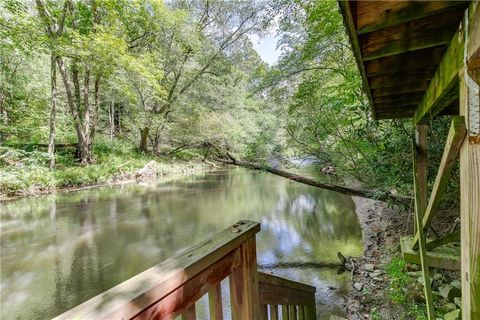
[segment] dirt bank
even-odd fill
[[[356,197],[352,197],[356,205],[357,215],[362,228],[362,233],[364,250],[364,254],[362,258],[357,259],[357,266],[354,271],[352,277],[352,281],[353,287],[348,296],[346,305],[346,309],[349,319],[369,319],[373,309],[379,309],[383,319],[397,319],[402,310],[397,306],[388,303],[385,293],[388,289],[389,283],[381,267],[390,261],[398,246],[400,235],[407,233],[411,218],[406,212],[402,214],[396,210],[388,207],[387,203]]]
[[[387,203],[356,197],[352,197],[356,205],[357,215],[362,228],[364,256],[356,260],[357,264],[352,276],[352,288],[346,300],[345,308],[349,318],[353,320],[376,319],[373,314],[382,319],[408,319],[407,312],[402,305],[392,303],[389,297],[390,279],[385,273],[385,265],[390,262],[392,258],[400,256],[399,240],[401,236],[413,234],[413,215],[412,210],[401,210],[394,208],[389,208]],[[432,238],[446,234],[457,224],[456,220],[458,215],[457,210],[446,210],[439,213],[432,223],[432,228],[427,232],[427,236]],[[455,273],[450,272],[448,277],[455,278],[459,277]],[[417,291],[419,296],[423,295],[421,285]],[[408,266],[412,270],[418,270],[418,266]]]

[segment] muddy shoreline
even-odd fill
[[[349,319],[356,320],[370,319],[371,310],[378,310],[384,319],[396,319],[404,312],[400,306],[389,303],[385,294],[389,286],[389,279],[385,275],[382,266],[389,262],[398,251],[400,236],[408,233],[409,227],[413,228],[411,215],[394,208],[389,208],[387,203],[358,197],[351,197],[356,205],[357,214],[362,230],[362,239],[364,250],[363,256],[356,260],[357,264],[352,276],[352,288],[347,297],[345,309]]]
[[[401,236],[412,235],[413,231],[413,210],[403,210],[394,207],[390,208],[387,203],[363,198],[351,197],[356,205],[357,216],[362,229],[362,239],[364,250],[363,256],[356,259],[356,266],[352,276],[352,288],[347,297],[345,307],[348,319],[355,320],[371,319],[373,311],[383,319],[408,319],[407,311],[403,305],[392,303],[389,298],[390,280],[385,273],[384,267],[395,257],[401,257],[399,240]],[[458,208],[440,211],[432,223],[432,227],[427,232],[427,237],[432,238],[440,237],[452,231],[458,216]],[[446,274],[453,279],[459,279],[459,272],[437,271]],[[409,268],[419,270],[419,266],[410,264]],[[417,291],[419,296],[423,295],[421,285]]]

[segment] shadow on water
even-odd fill
[[[1,221],[1,319],[17,319],[50,318],[102,292],[144,270],[172,256],[180,250],[205,239],[241,219],[261,221],[262,231],[257,237],[258,264],[269,272],[313,285],[317,287],[317,300],[320,319],[328,318],[331,313],[341,314],[344,296],[350,286],[348,273],[337,274],[337,252],[352,256],[361,255],[361,231],[356,217],[354,203],[349,197],[299,184],[268,174],[237,168],[192,176],[168,182],[159,181],[148,185],[128,185],[113,187],[105,187],[35,199],[25,199],[0,205]],[[202,305],[199,309],[199,318],[207,308]]]

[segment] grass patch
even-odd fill
[[[394,257],[389,264],[384,267],[390,281],[389,292],[389,298],[391,302],[402,305],[405,309],[407,313],[404,318],[408,319],[427,320],[426,307],[424,303],[417,301],[418,293],[423,288],[419,284],[416,278],[407,273],[406,264],[404,260],[397,257]]]
[[[30,145],[21,148],[7,147],[0,147],[0,195],[10,196],[21,195],[30,195],[60,188],[77,187],[111,182],[138,170],[154,159],[157,163],[155,169],[159,175],[182,172],[187,168],[192,168],[197,161],[190,157],[174,158],[161,158],[150,155],[146,155],[137,151],[129,142],[116,140],[112,141],[108,140],[97,139],[93,151],[95,162],[89,166],[80,165],[74,156],[75,148],[59,148],[56,152],[56,167],[52,171],[48,166],[48,155],[43,148],[35,148]]]

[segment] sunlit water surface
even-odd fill
[[[145,185],[129,185],[99,188],[39,198],[31,198],[0,204],[1,230],[1,319],[46,319],[61,313],[170,257],[182,249],[201,241],[241,219],[260,221],[262,230],[257,236],[258,264],[263,265],[292,262],[336,263],[338,250],[345,255],[361,255],[361,231],[356,217],[354,204],[350,197],[300,184],[269,174],[237,168],[195,175],[170,181],[159,181]],[[344,296],[351,286],[348,272],[338,275],[336,269],[320,268],[273,268],[265,271],[316,286],[317,309],[320,319],[328,319],[332,313],[341,315]],[[197,317],[205,320],[208,307],[204,300],[197,304]],[[305,175],[312,170],[303,169]]]

